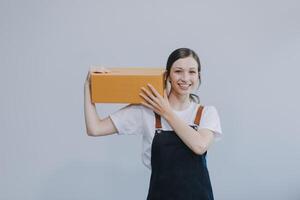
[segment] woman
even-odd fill
[[[145,100],[141,105],[129,105],[119,110],[102,120],[98,117],[95,107],[90,101],[89,80],[89,73],[85,85],[85,116],[87,132],[89,136],[98,136],[107,135],[115,133],[120,134],[142,134],[143,138],[143,146],[142,161],[151,171],[151,175],[148,193],[147,200],[193,200],[197,199],[204,200],[213,200],[213,193],[206,162],[206,157],[207,151],[213,142],[215,138],[221,136],[221,127],[218,112],[214,106],[204,106],[199,104],[199,97],[191,93],[201,84],[201,67],[199,59],[197,55],[193,50],[185,48],[180,48],[172,52],[167,61],[165,81],[170,84],[170,91],[164,90],[164,94],[162,97],[149,83],[148,88],[141,88],[140,96]],[[105,69],[99,71],[106,73]]]

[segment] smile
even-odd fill
[[[181,89],[186,90],[192,85],[190,84],[178,84]]]

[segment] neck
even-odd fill
[[[188,108],[191,103],[191,101],[189,95],[190,94],[182,95],[178,94],[171,90],[169,95],[168,98],[170,106],[175,110],[183,110],[187,108]]]

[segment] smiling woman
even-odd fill
[[[167,200],[192,200],[196,199],[209,200],[213,200],[213,192],[206,163],[206,158],[207,152],[215,138],[219,138],[222,133],[218,112],[214,106],[205,106],[200,104],[198,96],[191,94],[200,86],[201,80],[200,75],[201,67],[199,59],[197,55],[193,50],[185,48],[181,48],[172,52],[167,61],[165,81],[170,84],[170,91],[164,90],[164,94],[162,97],[153,86],[148,83],[147,88],[142,87],[140,95],[145,100],[139,105],[129,105],[113,113],[108,117],[104,119],[100,119],[96,113],[95,106],[90,102],[89,95],[89,87],[85,86],[85,116],[87,127],[87,134],[93,136],[98,136],[116,133],[120,135],[125,134],[143,134],[143,152],[142,161],[151,171],[151,175],[147,199],[150,200],[162,199]],[[86,86],[89,82],[89,74],[86,83]]]

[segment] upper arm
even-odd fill
[[[141,134],[143,131],[142,126],[143,120],[142,109],[141,111],[142,105],[129,104],[128,105],[112,113],[107,117],[101,120],[99,120],[90,132],[89,136],[101,136],[108,135],[116,133],[121,134],[119,135],[125,134],[129,135],[134,134]]]
[[[117,129],[114,124],[110,117],[110,116],[107,117],[101,120],[99,120],[94,129],[90,135],[93,136],[101,136],[110,135],[116,133],[117,133]]]
[[[143,106],[139,105],[130,104],[126,106],[109,115],[111,120],[115,126],[116,130],[119,135],[138,135],[143,133],[143,120],[142,107]]]

